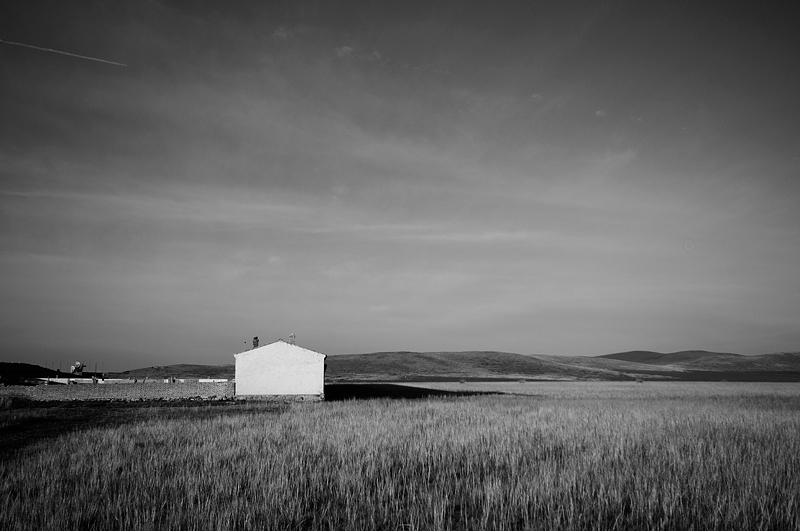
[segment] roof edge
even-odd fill
[[[241,352],[235,353],[232,355],[235,357],[241,354],[249,353],[275,344],[280,342],[300,349],[320,355],[327,358],[327,354],[322,353],[296,344],[290,343],[280,338],[279,339],[265,344],[258,347],[249,349]]]

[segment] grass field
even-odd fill
[[[283,406],[248,404],[129,408],[98,428],[87,425],[57,438],[47,437],[3,453],[0,462],[0,529],[587,529],[800,529],[800,387],[795,384],[697,384],[519,383],[516,395],[362,400]],[[52,412],[45,408],[21,409],[10,405],[0,412],[0,426],[5,430]]]
[[[510,395],[520,395],[543,399],[589,400],[602,399],[618,399],[654,401],[660,399],[686,401],[694,399],[703,401],[726,399],[787,399],[800,398],[800,384],[785,382],[660,382],[646,381],[641,383],[629,382],[584,382],[576,381],[546,382],[527,381],[489,382],[474,381],[456,382],[410,382],[405,385],[436,391],[470,393],[498,393]]]

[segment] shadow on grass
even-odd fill
[[[262,412],[279,413],[286,409],[286,405],[266,403],[248,404],[231,400],[209,401],[194,400],[154,401],[107,401],[41,402],[22,399],[14,399],[0,407],[0,462],[13,457],[19,451],[39,441],[52,440],[67,434],[97,428],[113,428],[132,423],[154,420],[189,418],[193,420],[224,415],[245,414],[255,411]]]
[[[39,402],[22,399],[8,399],[0,406],[0,463],[7,459],[12,459],[20,451],[40,441],[53,440],[66,434],[97,428],[112,428],[131,423],[154,420],[190,418],[194,420],[225,415],[260,413],[282,414],[289,406],[283,403],[232,401],[195,401],[191,400],[126,402],[118,401],[103,402],[91,401],[57,402]],[[325,386],[326,401],[385,398],[400,399],[417,399],[431,397],[475,396],[488,393],[469,391],[445,391],[393,384],[329,384]]]
[[[325,384],[325,401],[336,401],[383,398],[398,399],[418,399],[432,397],[448,397],[484,395],[488,393],[473,391],[452,391],[429,389],[389,383],[375,383],[359,384],[344,383],[340,384]]]

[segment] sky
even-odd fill
[[[525,354],[597,355],[630,350],[675,351],[693,349],[752,354],[800,350],[800,83],[798,8],[791,2],[471,2],[467,1],[79,2],[13,0],[3,3],[0,32],[0,360],[66,367],[77,360],[108,371],[177,363],[227,364],[258,335],[262,344],[296,334],[298,344],[330,355],[382,351],[500,350]]]

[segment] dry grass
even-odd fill
[[[624,399],[629,400],[687,400],[773,398],[800,398],[800,384],[787,382],[714,382],[646,381],[642,383],[631,381],[626,382],[546,381],[528,380],[524,382],[482,382],[478,381],[450,382],[404,382],[403,385],[442,391],[461,392],[492,393],[529,396],[541,399],[562,400]]]
[[[296,405],[283,412],[252,405],[234,415],[225,412],[193,418],[147,419],[113,428],[89,430],[30,447],[0,467],[0,528],[5,529],[584,529],[800,529],[800,438],[800,393],[766,391],[734,394],[663,389],[655,399],[640,394],[629,399],[618,387],[605,398],[506,396],[419,400],[378,400]]]

